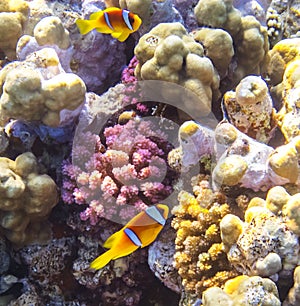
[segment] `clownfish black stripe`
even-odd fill
[[[158,223],[163,226],[165,225],[166,221],[163,216],[162,216],[160,212],[155,206],[150,206],[152,207],[147,208],[145,211],[148,216]]]
[[[142,243],[141,241],[134,231],[129,228],[125,228],[124,231],[125,233],[128,237],[135,245],[140,247],[141,245],[142,247]]]
[[[133,30],[132,26],[129,19],[129,11],[125,10],[122,11],[122,16],[125,23],[127,27],[131,30]]]

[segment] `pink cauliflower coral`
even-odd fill
[[[89,132],[84,134],[79,145],[75,146],[72,155],[72,163],[66,161],[63,166],[63,174],[62,197],[64,201],[69,204],[75,203],[81,205],[86,205],[81,214],[81,220],[89,220],[92,225],[96,224],[100,218],[104,217],[110,220],[124,224],[136,214],[147,207],[160,201],[170,195],[173,190],[172,183],[176,175],[168,166],[166,161],[168,153],[172,148],[167,141],[167,135],[158,129],[156,129],[150,121],[136,119],[128,121],[125,125],[118,124],[104,129],[102,145],[100,137]],[[93,143],[93,151],[89,149]]]

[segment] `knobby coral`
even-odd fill
[[[183,102],[186,109],[193,113],[200,114],[204,116],[210,113],[212,100],[219,97],[219,77],[210,59],[204,56],[203,47],[194,40],[180,23],[161,23],[155,27],[148,33],[141,37],[134,51],[139,62],[136,68],[135,72],[139,80],[157,80],[171,82],[181,85],[185,89],[194,93],[195,95],[194,100],[185,98],[185,90],[180,92],[173,93],[177,101]]]
[[[84,100],[86,90],[85,85],[81,79],[76,75],[72,73],[65,73],[61,66],[56,52],[50,48],[45,48],[28,56],[25,61],[15,61],[5,66],[0,72],[0,91],[1,95],[0,100],[1,122],[3,124],[7,123],[11,118],[16,119],[22,119],[30,121],[39,121],[49,126],[56,127],[69,121],[72,116],[73,110],[77,114]]]
[[[17,245],[21,245],[29,243],[36,240],[42,240],[48,237],[48,229],[44,221],[50,213],[52,209],[58,202],[58,194],[55,182],[47,174],[39,174],[38,165],[36,158],[32,153],[27,152],[20,155],[14,161],[4,157],[0,158],[1,177],[0,192],[1,197],[0,212],[0,225],[6,237],[12,242]]]

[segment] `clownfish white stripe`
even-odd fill
[[[106,12],[104,12],[104,15],[106,23],[111,30],[115,30],[114,29],[110,22],[108,13]]]
[[[134,232],[134,231],[128,228],[125,228],[124,231],[125,233],[128,237],[136,246],[140,247],[142,246],[142,242],[141,241],[138,237]]]
[[[163,226],[165,225],[166,221],[163,217],[159,211],[155,206],[150,206],[152,207],[147,208],[145,211],[148,216],[158,223]]]
[[[125,10],[122,11],[122,16],[125,23],[130,30],[133,31],[132,25],[131,24],[129,20],[129,11]]]

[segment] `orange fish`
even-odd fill
[[[169,210],[168,206],[162,204],[158,204],[147,208],[145,211],[141,212],[131,219],[123,228],[112,235],[107,239],[103,245],[104,247],[110,249],[95,259],[90,265],[91,268],[97,270],[102,268],[108,264],[112,260],[129,255],[140,247],[142,248],[147,246],[155,240],[165,224],[168,216]]]
[[[104,10],[97,12],[91,14],[89,20],[77,19],[75,24],[78,26],[79,30],[82,35],[86,34],[94,29],[101,33],[107,34],[111,34],[115,38],[122,42],[126,40],[130,34],[138,30],[142,22],[139,16],[127,10],[123,10],[119,8],[115,7],[111,7]]]

